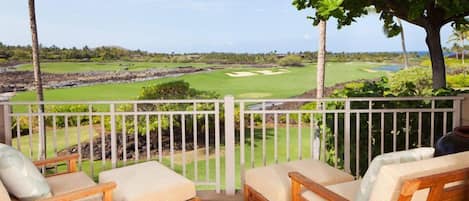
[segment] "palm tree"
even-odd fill
[[[464,49],[465,44],[464,43],[466,39],[469,39],[469,26],[463,26],[456,29],[454,29],[452,34],[449,38],[448,42],[460,43],[461,58],[462,62],[463,65],[465,62],[465,47]],[[455,53],[458,54],[458,52]]]
[[[459,56],[458,52],[461,51],[462,48],[456,43],[453,43],[453,46],[450,48],[451,52],[455,52],[456,60],[459,60]]]
[[[317,67],[317,83],[316,98],[323,98],[324,96],[324,92],[325,72],[325,67],[326,47],[326,29],[327,25],[325,20],[321,20],[319,23],[319,43]]]
[[[39,48],[37,28],[35,9],[35,0],[29,0],[29,9],[30,25],[32,40],[32,60],[34,71],[34,78],[37,94],[37,101],[41,102],[45,100],[44,99],[42,82],[40,66],[39,57]],[[46,158],[46,138],[45,131],[44,116],[41,115],[44,113],[44,105],[41,103],[38,108],[39,116],[39,123],[40,133],[39,131],[41,142],[40,141],[41,148],[40,146],[41,154],[38,156],[41,158]]]
[[[405,41],[404,30],[401,20],[398,17],[397,20],[398,23],[401,28],[401,34],[400,32],[401,38],[401,43],[403,51],[404,63],[404,68],[407,69],[409,64],[408,61],[408,57],[406,49]]]

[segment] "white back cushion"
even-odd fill
[[[427,148],[419,148],[403,151],[388,153],[380,155],[374,158],[365,174],[361,183],[360,188],[358,192],[356,197],[356,201],[368,201],[373,190],[376,179],[381,168],[386,165],[393,164],[397,164],[415,161],[432,158],[435,150],[429,147]]]
[[[0,143],[0,179],[10,194],[23,201],[35,200],[39,198],[46,197],[50,195],[50,189],[47,182],[43,176],[38,170],[35,165],[20,152],[13,148],[7,145]]]
[[[452,171],[469,167],[469,151],[460,153],[437,157],[426,160],[424,160],[406,163],[389,165],[383,166],[379,172],[377,179],[374,186],[373,192],[371,192],[370,201],[393,201],[397,200],[402,186],[403,182],[410,179]]]

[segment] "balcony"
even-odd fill
[[[365,172],[371,160],[379,154],[424,146],[433,146],[436,140],[461,124],[465,100],[463,96],[451,97],[366,98],[332,99],[235,99],[229,95],[219,100],[159,100],[137,101],[72,101],[50,102],[11,102],[7,100],[0,102],[0,128],[1,140],[13,146],[32,159],[39,159],[73,153],[80,153],[79,168],[97,181],[98,172],[150,160],[156,160],[193,181],[202,195],[214,200],[222,198],[213,196],[233,195],[242,188],[244,171],[248,169],[278,163],[309,158],[325,161],[331,165],[359,177]],[[39,105],[44,105],[45,113],[37,113]],[[229,198],[234,200],[242,198],[238,197]]]

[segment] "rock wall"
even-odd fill
[[[169,69],[150,69],[143,71],[127,71],[105,72],[94,72],[72,73],[60,74],[46,73],[42,73],[43,83],[44,88],[59,88],[79,86],[90,85],[101,83],[117,83],[150,80],[165,77],[177,76],[205,71],[213,70],[215,68],[196,68],[189,66],[185,67],[181,67]],[[17,91],[34,90],[34,76],[32,71],[7,71],[0,73],[0,93]]]

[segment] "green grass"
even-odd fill
[[[469,58],[466,58],[464,64],[463,64],[461,59],[451,58],[445,58],[445,63],[449,69],[457,69],[468,68],[469,66]],[[430,59],[426,59],[422,61],[420,65],[423,66],[430,67],[431,65],[431,61]]]
[[[86,100],[131,100],[137,97],[142,87],[174,80],[184,80],[190,83],[191,87],[201,90],[215,91],[222,96],[227,95],[233,95],[237,98],[285,98],[295,96],[307,91],[316,87],[316,64],[309,64],[304,67],[290,67],[286,68],[289,72],[284,74],[276,75],[259,75],[247,77],[229,77],[226,73],[245,71],[253,72],[263,70],[277,70],[277,68],[265,69],[243,68],[238,68],[220,70],[204,73],[192,74],[174,78],[166,78],[148,81],[130,83],[108,84],[99,84],[91,86],[57,89],[49,89],[45,90],[45,99],[49,101]],[[386,72],[368,72],[363,69],[367,69],[377,67],[384,64],[376,63],[353,62],[349,63],[328,63],[326,69],[326,87],[339,83],[353,80],[374,78],[386,75]],[[35,95],[33,91],[17,93],[12,101],[35,101]]]
[[[55,137],[57,151],[63,150],[65,148],[69,146],[76,145],[79,138],[80,142],[89,141],[89,131],[87,126],[81,126],[79,134],[78,133],[78,129],[75,127],[70,127],[66,133],[64,129],[57,129],[55,135],[51,129],[46,130],[47,146],[47,156],[55,156],[54,144],[54,139]],[[21,152],[27,156],[32,156],[33,159],[37,159],[39,155],[38,149],[39,139],[38,134],[32,134],[30,139],[29,135],[23,136],[19,138],[20,142],[19,141]],[[12,145],[17,148],[18,143],[17,138],[13,138]],[[29,142],[33,145],[30,150]],[[96,136],[96,133],[92,134]],[[16,133],[13,134],[16,136]],[[68,141],[65,139],[68,138]]]
[[[166,63],[144,62],[86,62],[54,62],[50,63],[41,63],[41,69],[43,72],[54,73],[71,73],[82,72],[105,71],[121,71],[125,70],[132,71],[139,71],[154,68],[171,68],[192,66],[193,67],[203,67],[214,66],[209,64],[197,63]],[[32,64],[26,64],[18,67],[18,70],[27,71],[33,71]]]

